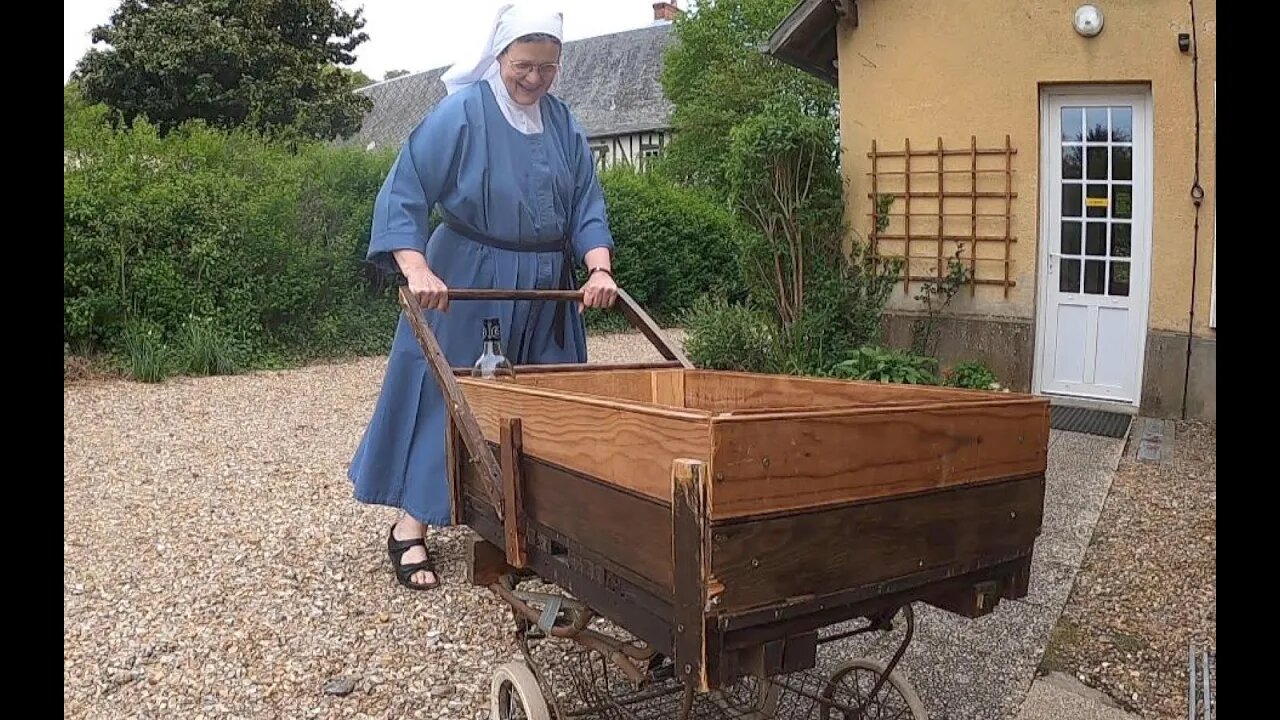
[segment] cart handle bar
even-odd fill
[[[615,308],[623,313],[633,327],[645,335],[666,361],[675,361],[686,369],[693,369],[692,363],[666,339],[658,326],[628,293],[618,287]],[[449,288],[448,293],[450,301],[514,300],[565,301],[581,302],[585,296],[582,290],[495,289],[475,288],[460,289]],[[421,310],[412,296],[402,286],[401,291],[402,298],[413,302],[403,302],[407,309],[420,314]]]
[[[582,301],[584,297],[584,292],[580,290],[537,290],[533,289],[523,290],[491,289],[452,289],[448,290],[449,301],[490,300],[533,300],[556,301]]]

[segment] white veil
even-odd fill
[[[488,36],[480,48],[464,56],[444,73],[441,79],[448,93],[452,94],[480,80],[495,77],[498,72],[497,56],[516,38],[533,33],[545,33],[563,41],[563,13],[536,8],[528,4],[506,3],[498,10]]]

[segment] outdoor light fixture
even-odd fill
[[[1075,12],[1073,24],[1077,33],[1085,37],[1094,37],[1102,31],[1104,19],[1101,11],[1095,5],[1087,4],[1079,7]]]
[[[1184,53],[1190,51],[1191,41],[1191,37],[1189,33],[1178,33],[1178,46],[1180,51]]]

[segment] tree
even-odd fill
[[[353,91],[353,78],[341,70],[355,61],[352,51],[367,39],[361,10],[349,15],[329,0],[123,0],[107,24],[94,28],[92,42],[105,44],[107,49],[91,49],[79,64],[74,76],[89,103],[104,103],[127,125],[142,115],[164,132],[195,118],[218,128],[247,127],[266,133],[326,139],[351,136],[356,130],[372,102]]]
[[[750,227],[758,231],[740,256],[748,278],[759,299],[765,300],[781,326],[792,327],[805,312],[808,284],[814,276],[841,261],[840,177],[836,160],[830,153],[831,123],[797,114],[780,112],[759,114],[734,127],[727,140],[727,188],[733,203]]]
[[[760,51],[774,28],[794,6],[794,0],[701,0],[695,10],[677,18],[674,29],[676,41],[666,55],[661,79],[665,94],[675,107],[673,117],[676,134],[664,153],[664,170],[683,182],[698,184],[722,193],[727,186],[728,138],[734,127],[751,117],[767,111],[792,112],[811,118],[832,119],[835,115],[837,95],[835,89],[805,73],[777,61]]]
[[[407,70],[400,69],[394,70],[387,71],[384,75],[384,81],[395,79],[395,78],[405,76],[411,73]]]
[[[354,87],[359,88],[374,84],[374,80],[361,71],[344,68],[341,70],[351,78]]]
[[[876,261],[857,243],[845,244],[835,88],[761,52],[768,36],[794,5],[794,0],[701,0],[696,10],[675,21],[676,41],[665,57],[661,83],[674,106],[674,136],[663,156],[662,171],[685,183],[702,186],[717,194],[747,228],[736,253],[748,295],[745,303],[703,303],[689,316],[687,350],[698,367],[823,375],[860,347],[879,337],[881,315],[900,268]]]

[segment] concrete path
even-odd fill
[[[1087,687],[1071,676],[1057,672],[1035,679],[1017,715],[1015,720],[1140,720],[1137,716],[1118,708],[1112,699],[1104,693]]]
[[[1051,633],[1067,599],[1100,514],[1124,446],[1123,440],[1056,431],[1051,433],[1046,484],[1045,516],[1033,559],[1030,593],[1020,601],[1002,601],[991,615],[970,620],[921,604],[916,604],[916,635],[899,668],[918,692],[928,710],[930,720],[1021,720],[1093,718],[1070,710],[1080,696],[1063,690],[1060,684],[1033,682]],[[850,656],[865,655],[888,660],[901,636],[897,629],[890,636],[835,643],[821,663],[829,667]],[[1099,720],[1123,717],[1098,715]],[[1020,716],[1025,699],[1029,704]]]

